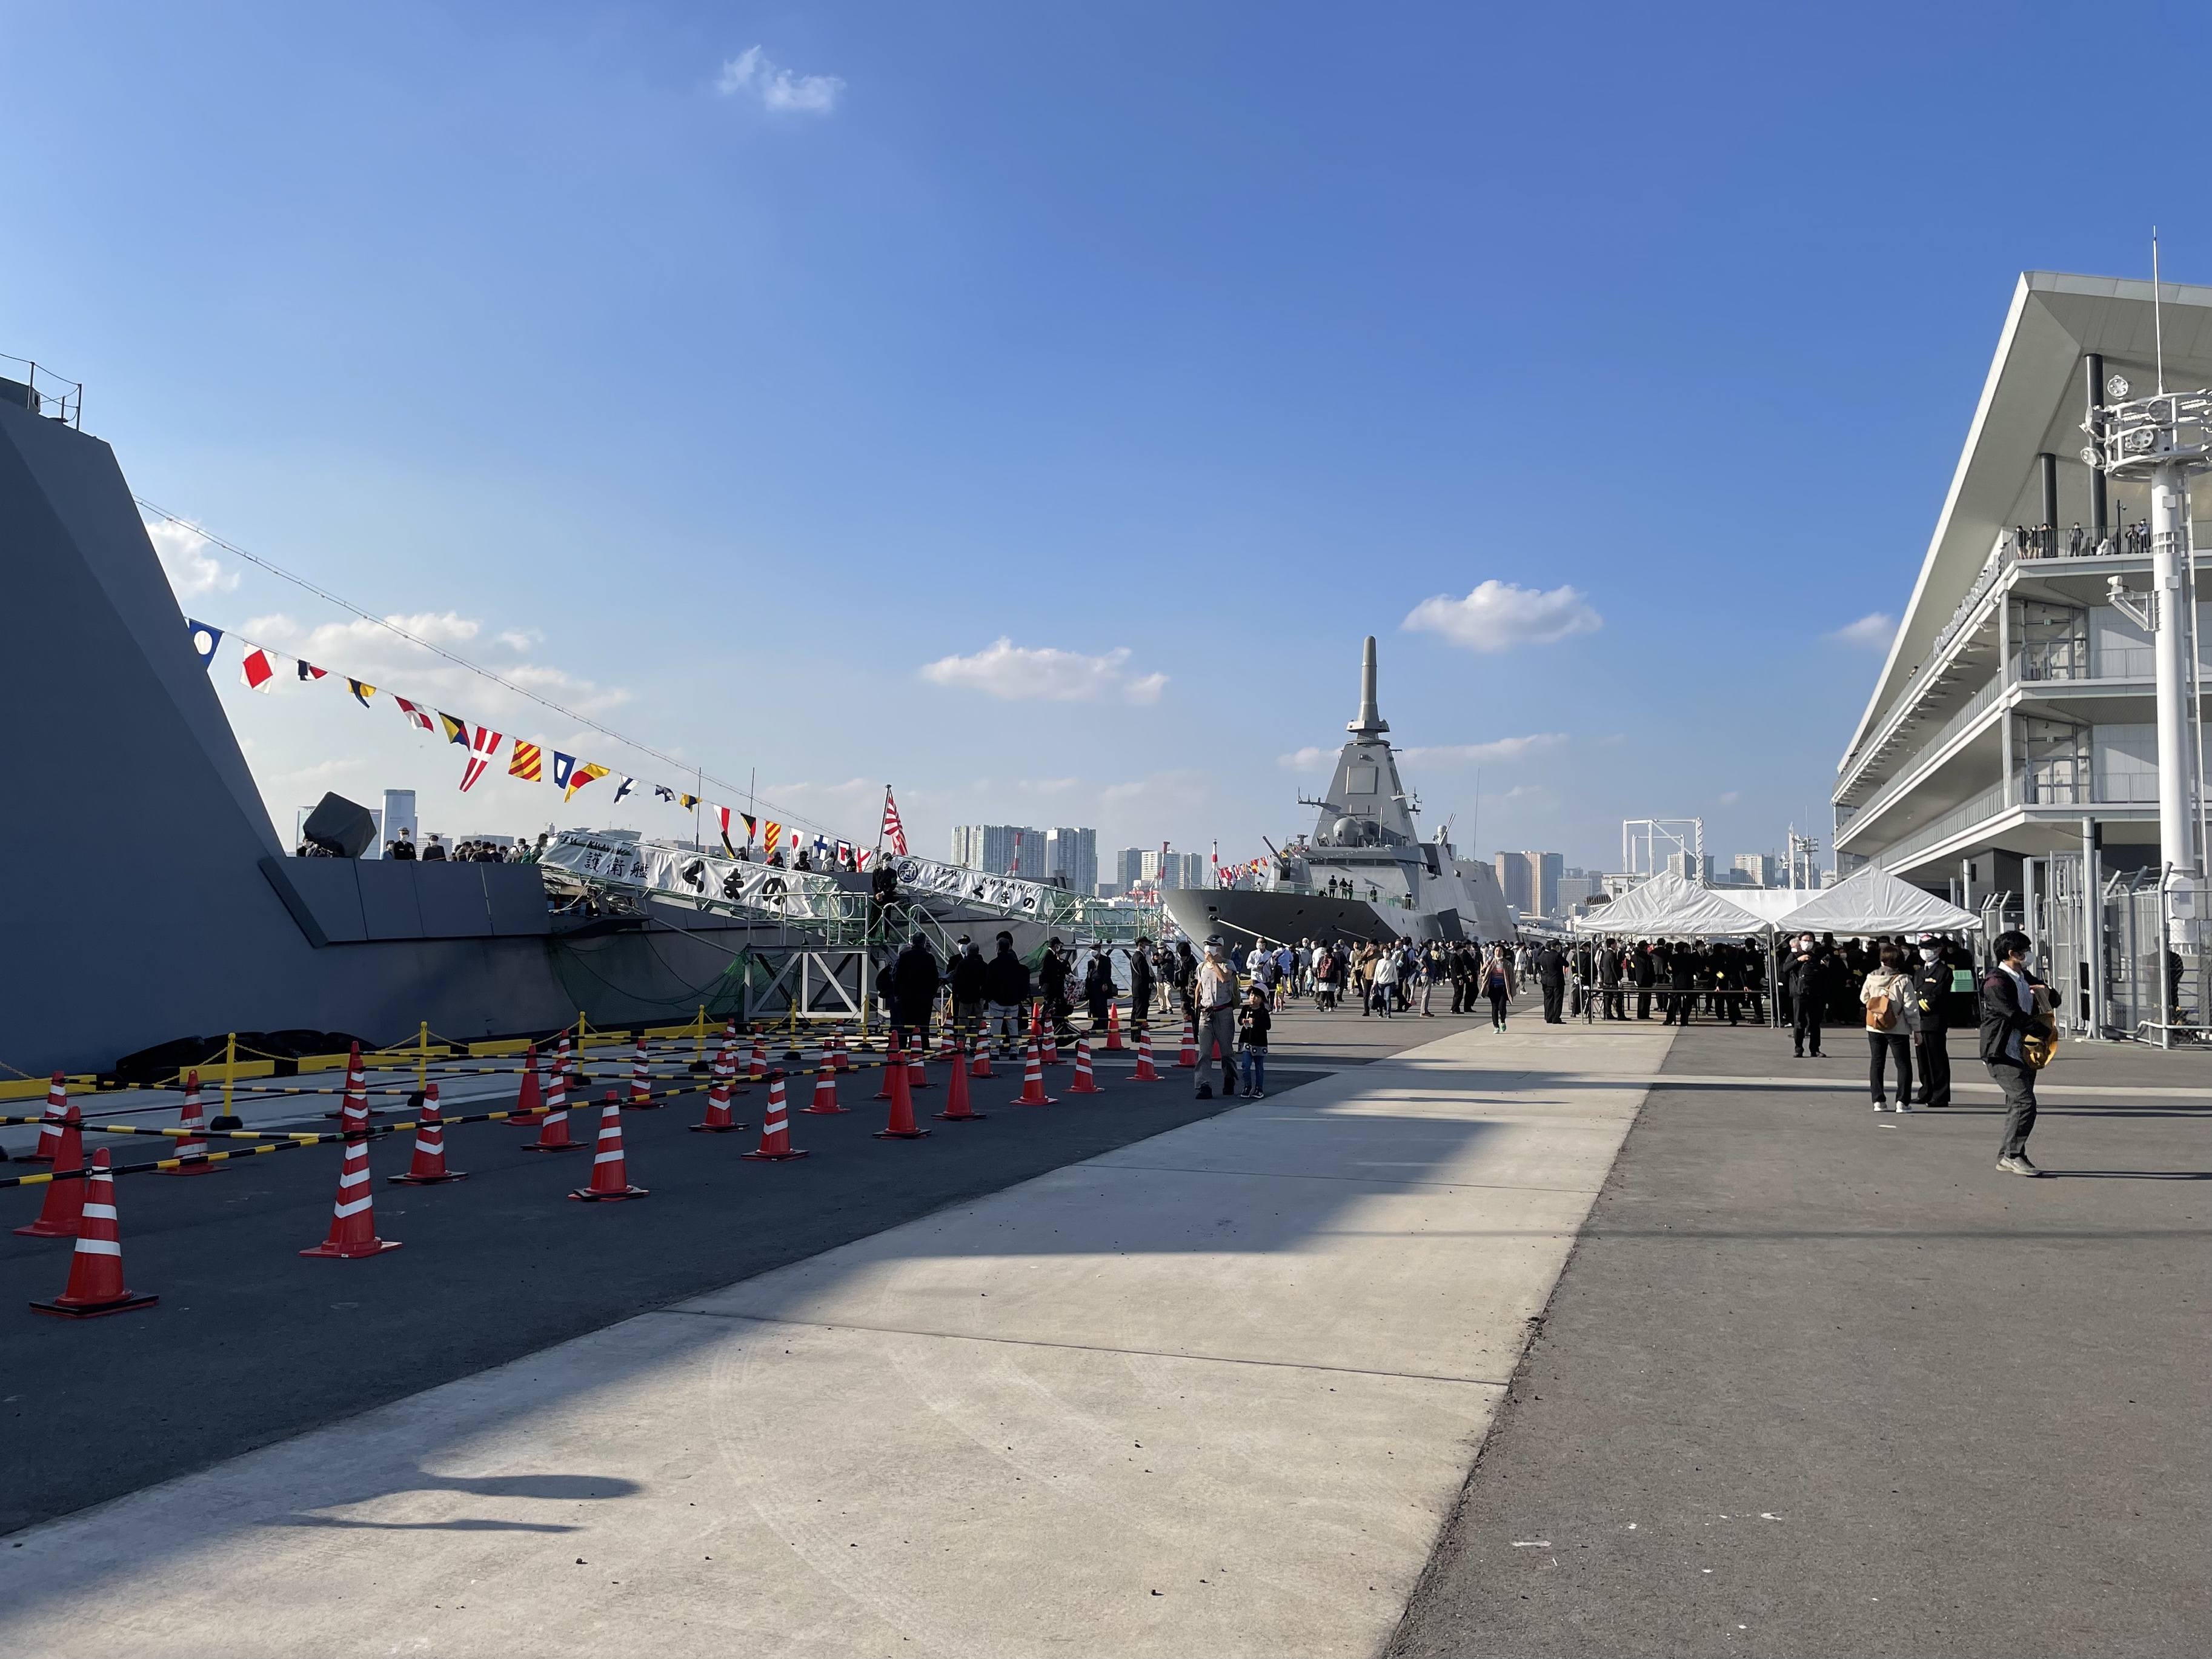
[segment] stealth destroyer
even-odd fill
[[[1315,829],[1279,848],[1256,889],[1176,889],[1163,895],[1165,908],[1179,927],[1196,939],[1220,933],[1234,945],[1313,939],[1510,939],[1516,924],[1495,872],[1486,863],[1458,856],[1444,829],[1424,840],[1416,826],[1414,799],[1403,785],[1376,702],[1376,640],[1368,635],[1364,648],[1359,708],[1322,797]]]

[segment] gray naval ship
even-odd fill
[[[1376,700],[1376,642],[1368,635],[1364,647],[1359,710],[1320,802],[1316,830],[1279,848],[1258,889],[1176,889],[1163,895],[1165,908],[1177,926],[1195,939],[1220,933],[1234,945],[1302,939],[1510,939],[1516,925],[1494,870],[1485,862],[1458,857],[1444,830],[1425,841],[1415,826],[1413,797],[1401,782]]]

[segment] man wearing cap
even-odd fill
[[[963,934],[957,939],[957,949],[947,971],[956,1033],[962,1042],[979,1036],[981,1027],[987,964],[968,935]]]
[[[1237,975],[1223,936],[1217,934],[1206,939],[1204,956],[1197,969],[1193,998],[1197,1024],[1198,1066],[1194,1077],[1196,1099],[1212,1099],[1214,1094],[1207,1080],[1217,1044],[1219,1051],[1224,1097],[1230,1096],[1236,1074]]]
[[[1918,1075],[1918,1101],[1923,1107],[1943,1108],[1951,1104],[1951,1072],[1947,1044],[1953,969],[1944,959],[1941,942],[1932,934],[1921,934],[1918,943],[1918,962],[1911,970],[1912,984],[1911,994],[1915,1004],[1912,1043]]]

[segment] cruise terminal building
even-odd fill
[[[2062,1001],[2069,1031],[2166,1042],[2196,1041],[2207,1011],[2198,927],[2203,870],[2203,608],[2196,595],[2197,535],[2211,478],[2212,289],[2175,285],[2130,280],[2029,272],[2019,279],[1981,398],[1905,614],[1866,708],[1840,760],[1832,802],[1839,873],[1873,864],[1981,913],[1989,928],[2024,927]]]

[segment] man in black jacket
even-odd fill
[[[1784,969],[1784,978],[1792,1005],[1795,1057],[1806,1057],[1808,1043],[1812,1057],[1821,1057],[1821,1023],[1825,1007],[1828,970],[1825,957],[1809,933],[1801,935]]]
[[[1647,942],[1634,946],[1630,965],[1632,980],[1638,988],[1636,1018],[1640,1021],[1650,1019],[1651,1003],[1651,988],[1657,980],[1657,968],[1650,944]]]
[[[896,959],[893,988],[894,1022],[914,1034],[923,1048],[927,1050],[933,1014],[942,981],[938,963],[923,935],[917,932]]]
[[[2031,941],[2018,930],[2001,933],[1991,946],[1999,966],[1982,980],[1979,996],[1979,1053],[1987,1072],[2002,1090],[2007,1106],[2002,1146],[1996,1168],[2003,1172],[2030,1177],[2043,1173],[2027,1157],[2026,1144],[2039,1114],[2034,1091],[2035,1068],[2027,1061],[2025,1038],[2048,1034],[2048,1024],[2038,1007],[2034,992],[2044,984],[2026,964]]]
[[[1923,934],[1918,944],[1919,960],[1912,970],[1915,1012],[1912,1042],[1918,1078],[1918,1101],[1922,1106],[1941,1109],[1950,1106],[1952,1085],[1948,1045],[1952,969],[1944,957],[1941,944],[1933,935]]]
[[[1139,937],[1129,954],[1129,969],[1132,1039],[1138,1029],[1147,1026],[1155,989],[1155,983],[1148,938]]]
[[[1698,999],[1699,955],[1694,945],[1684,944],[1674,946],[1668,957],[1667,971],[1670,995],[1667,998],[1664,1024],[1687,1027]]]
[[[1018,1047],[1024,1037],[1024,1011],[1030,996],[1030,975],[1027,967],[1013,951],[1012,933],[1001,931],[996,937],[996,953],[985,969],[984,993],[988,1005],[986,1030],[995,1029],[1004,1054]]]
[[[1602,940],[1598,949],[1597,977],[1601,987],[1602,1018],[1607,1021],[1626,1020],[1626,996],[1619,988],[1622,982],[1622,947],[1617,940]]]
[[[951,992],[956,1032],[963,1042],[977,1036],[981,1030],[987,964],[968,935],[961,935],[957,941],[957,952],[948,965],[947,978]]]
[[[1567,963],[1565,956],[1556,943],[1547,942],[1538,953],[1536,967],[1542,998],[1544,1022],[1549,1024],[1564,1024],[1563,1012]]]

